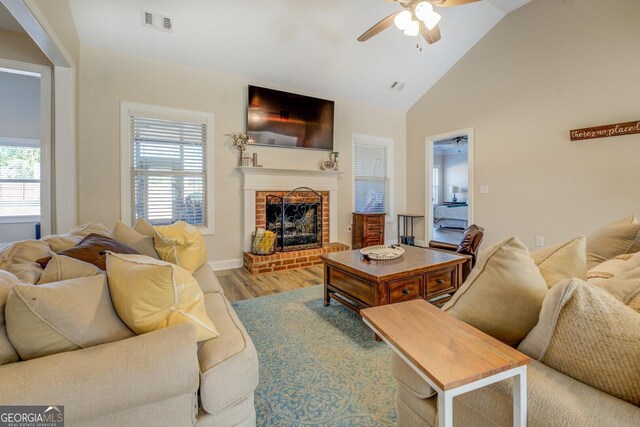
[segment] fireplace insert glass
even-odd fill
[[[310,188],[302,187],[295,189],[283,197],[272,195],[266,196],[266,229],[276,233],[276,250],[281,251],[290,251],[322,247],[322,196]]]

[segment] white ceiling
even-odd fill
[[[1,2],[0,5],[0,30],[10,31],[15,32],[25,33],[24,29],[21,26],[14,18],[12,15],[5,7]]]
[[[332,99],[347,99],[399,110],[407,110],[506,14],[532,0],[487,0],[453,8],[440,8],[442,40],[434,45],[426,45],[421,53],[416,48],[416,38],[407,37],[393,26],[365,43],[356,42],[357,37],[378,21],[399,9],[399,5],[379,0],[245,0],[241,1],[205,0],[70,0],[81,43],[134,55],[203,68],[245,77],[252,81],[269,83],[295,91]],[[169,16],[173,19],[173,32],[169,33],[141,27],[141,9]],[[394,80],[406,84],[400,93],[388,88]]]

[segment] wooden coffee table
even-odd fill
[[[451,427],[453,423],[453,397],[513,377],[513,394],[514,426],[525,427],[527,419],[526,366],[529,362],[529,357],[422,300],[407,302],[366,309],[361,311],[364,322],[379,336],[426,382],[438,393],[438,422],[440,427]]]
[[[405,252],[401,258],[388,261],[365,261],[358,250],[332,253],[319,256],[324,262],[324,305],[329,305],[332,298],[357,312],[364,308],[412,300],[419,298],[439,303],[447,301],[462,283],[462,265],[468,257],[453,253],[402,245]]]

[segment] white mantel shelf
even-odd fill
[[[288,169],[272,168],[258,167],[245,166],[241,167],[235,167],[239,170],[245,175],[314,175],[337,176],[344,174],[345,173],[341,171],[321,170],[308,170]]]
[[[338,235],[338,199],[337,195],[339,182],[344,172],[340,171],[310,170],[283,169],[275,168],[252,167],[236,167],[243,175],[242,189],[244,194],[244,247],[247,252],[251,245],[251,234],[255,231],[256,223],[255,219],[256,195],[257,191],[290,191],[300,187],[307,187],[317,191],[324,191],[329,192],[329,224],[330,242],[336,242]]]

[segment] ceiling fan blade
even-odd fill
[[[458,6],[475,2],[479,1],[481,0],[433,0],[432,2],[435,6],[442,7],[449,7]]]
[[[422,36],[429,44],[433,44],[437,42],[441,39],[441,33],[438,25],[431,30],[429,30],[423,22],[420,22],[420,32]]]
[[[373,26],[363,34],[356,40],[362,42],[366,41],[386,29],[393,25],[395,16],[401,12],[397,12],[388,16]]]

